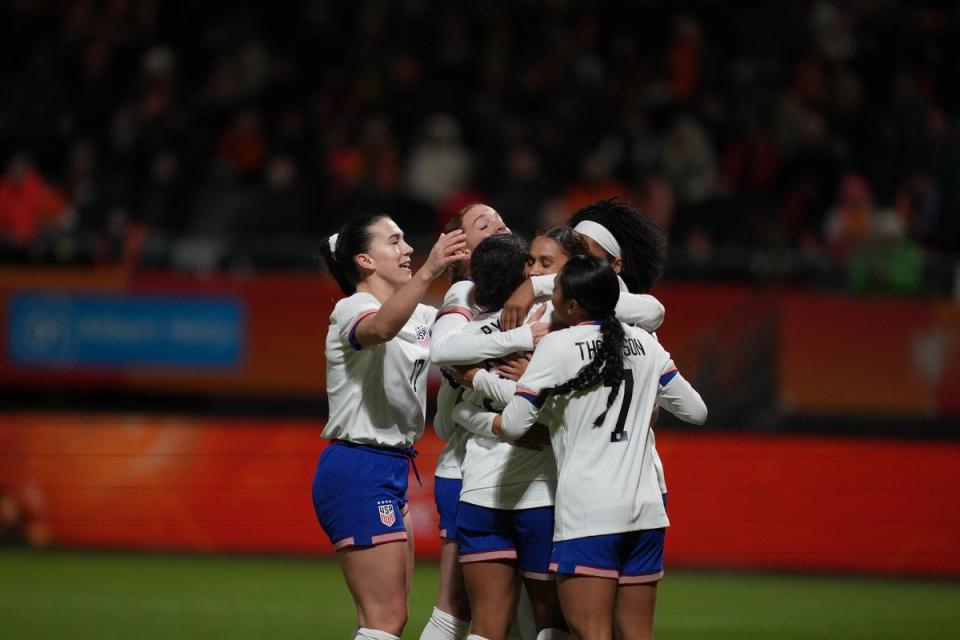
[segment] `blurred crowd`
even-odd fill
[[[673,250],[706,264],[717,251],[767,249],[841,262],[858,288],[917,290],[925,260],[960,251],[960,10],[956,2],[908,2],[895,0],[703,2],[590,3],[570,0],[453,2],[419,0],[255,2],[127,0],[13,0],[0,6],[4,90],[0,94],[0,260],[153,264],[210,263],[247,247],[278,246],[281,253],[328,232],[356,211],[385,210],[415,237],[428,238],[464,203],[492,202],[515,230],[526,233],[564,221],[576,208],[600,195],[628,198],[670,232]]]

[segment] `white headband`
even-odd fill
[[[335,260],[336,258],[336,244],[339,237],[339,233],[335,233],[329,237],[328,241],[330,250]]]
[[[597,222],[589,221],[581,221],[574,229],[578,232],[591,238],[609,254],[618,259],[622,257],[622,253],[620,245],[610,231],[605,227]]]

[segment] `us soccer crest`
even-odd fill
[[[396,515],[393,504],[387,501],[380,501],[378,504],[378,508],[380,520],[385,526],[391,526],[395,524],[396,520]]]

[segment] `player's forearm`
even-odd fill
[[[509,440],[515,440],[527,432],[536,422],[539,412],[539,407],[528,398],[520,395],[515,395],[503,410],[499,424],[502,437]]]
[[[500,357],[516,352],[533,350],[533,336],[529,325],[523,325],[513,330],[488,334],[473,334],[457,333],[440,342],[431,345],[431,361],[440,366],[453,366],[471,364],[484,360]]]
[[[493,423],[498,414],[486,410],[470,402],[462,401],[456,405],[452,413],[454,422],[461,427],[475,434],[488,437],[495,437],[493,430]]]
[[[678,372],[668,383],[660,388],[658,396],[658,405],[678,418],[689,423],[700,425],[705,423],[708,412],[707,408],[700,395]]]
[[[492,372],[484,370],[480,370],[475,375],[472,382],[474,390],[501,406],[508,404],[512,399],[516,390],[516,381],[505,379]]]
[[[433,278],[421,269],[386,301],[376,313],[365,319],[358,325],[355,338],[358,343],[365,346],[383,343],[392,339],[396,336],[411,317],[424,296]]]

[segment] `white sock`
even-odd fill
[[[467,636],[466,640],[488,640],[488,639],[482,636],[475,634],[471,634]]]
[[[470,622],[461,620],[446,612],[445,612],[434,606],[431,616],[423,630],[420,636],[420,640],[462,640],[469,629]]]
[[[535,640],[571,640],[572,636],[566,632],[555,628],[550,628],[541,630]]]
[[[366,628],[358,628],[352,640],[401,640],[398,636],[393,635],[384,631]]]

